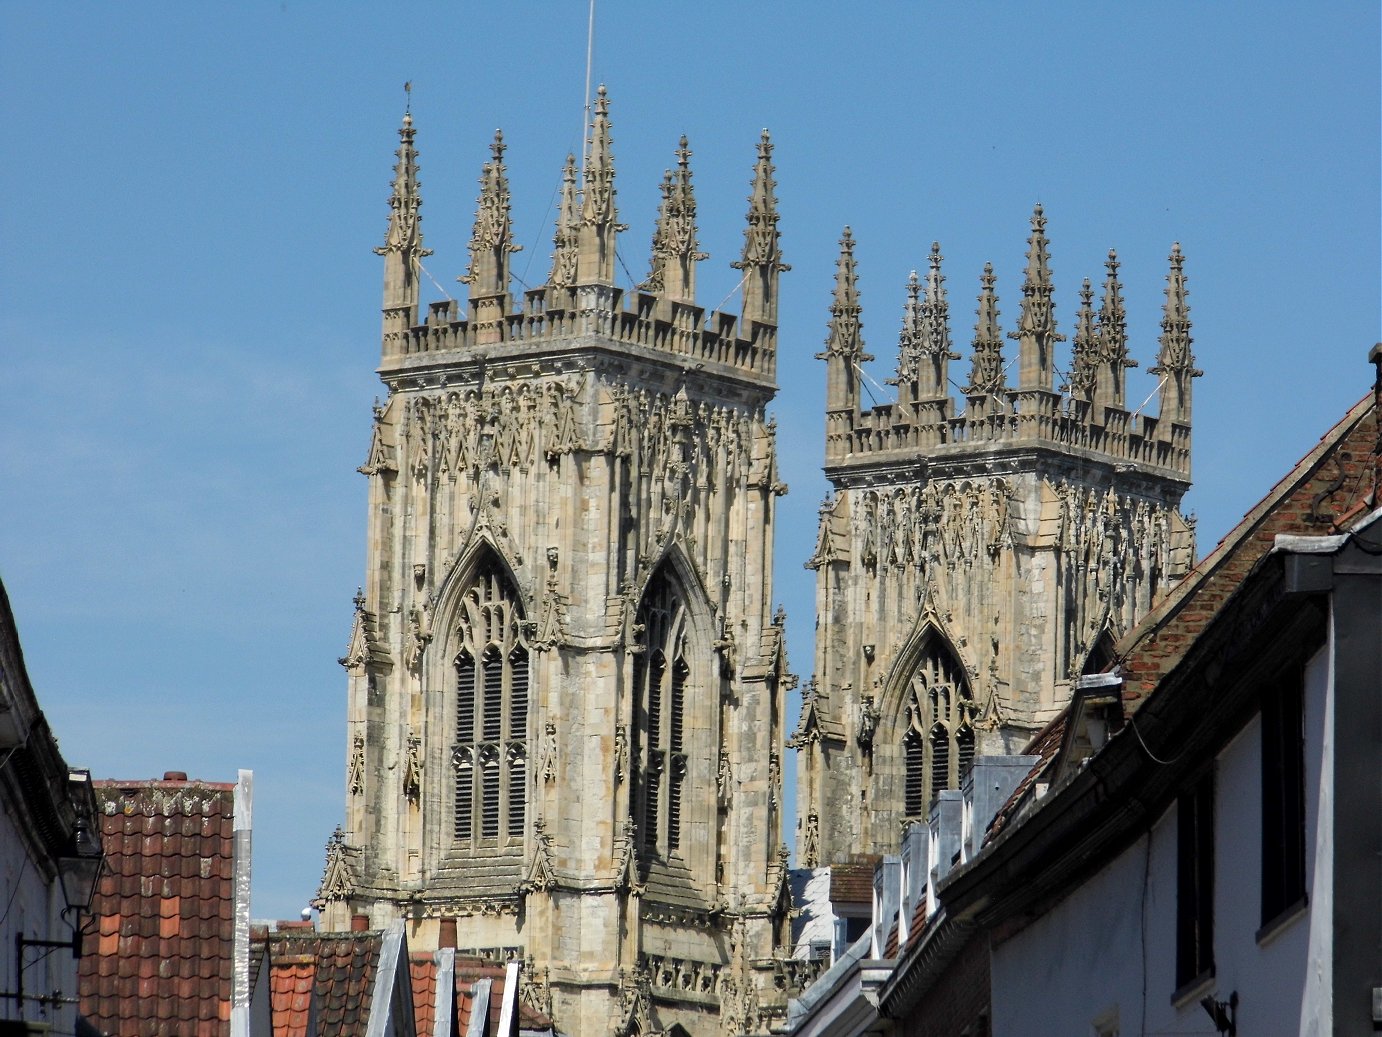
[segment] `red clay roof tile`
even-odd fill
[[[79,965],[80,1010],[99,1031],[124,1035],[193,1034],[220,1037],[228,1032],[233,926],[218,921],[206,928],[197,921],[205,910],[214,918],[229,920],[233,895],[233,785],[195,781],[96,782],[108,866],[92,906],[97,920]],[[208,879],[200,878],[199,860],[213,861]],[[195,863],[190,875],[184,863],[189,858]]]

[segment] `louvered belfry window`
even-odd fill
[[[503,845],[508,839],[521,839],[525,830],[528,774],[528,725],[530,677],[529,653],[522,634],[522,616],[517,593],[496,561],[491,559],[480,566],[462,599],[456,630],[460,648],[455,656],[455,737],[452,754],[455,775],[453,836],[461,847]]]
[[[640,788],[634,811],[644,848],[660,856],[678,852],[683,842],[684,796],[688,773],[686,699],[691,673],[688,657],[686,611],[668,580],[660,573],[651,583],[638,614],[641,653],[635,654],[633,668]]]
[[[938,640],[933,639],[912,677],[907,694],[904,723],[902,727],[903,807],[905,818],[926,817],[939,792],[946,789],[957,789],[972,768],[974,759],[974,734],[970,722],[973,704],[963,668]]]

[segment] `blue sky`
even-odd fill
[[[0,163],[0,325],[7,402],[0,414],[0,574],[12,598],[32,680],[69,760],[107,778],[155,777],[172,768],[214,781],[256,771],[254,915],[291,918],[313,893],[343,798],[345,677],[339,665],[364,564],[364,457],[377,381],[381,239],[404,80],[413,80],[431,274],[456,293],[482,165],[494,128],[506,131],[521,278],[539,284],[548,268],[553,197],[565,153],[579,147],[585,68],[586,3],[0,4],[0,117],[10,142]],[[788,496],[781,501],[775,597],[788,605],[793,669],[810,676],[814,583],[805,570],[822,495],[823,338],[840,229],[853,226],[874,378],[891,374],[907,274],[941,241],[956,343],[967,359],[980,269],[994,262],[1005,328],[1014,322],[1030,212],[1038,200],[1047,212],[1061,330],[1071,332],[1081,277],[1100,280],[1108,247],[1120,252],[1134,357],[1129,399],[1150,395],[1168,248],[1178,240],[1186,253],[1197,356],[1193,509],[1206,551],[1371,383],[1366,351],[1379,336],[1379,23],[1377,3],[1234,4],[639,3],[601,0],[593,71],[612,98],[624,264],[644,277],[659,180],[683,131],[690,137],[702,228],[701,303],[713,307],[734,289],[750,168],[760,128],[773,130],[788,273],[784,275],[777,414]]]

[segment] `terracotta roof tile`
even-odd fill
[[[366,1030],[383,937],[379,932],[317,933],[309,926],[283,929],[269,935],[274,1037],[298,1037],[305,1032],[307,1012],[315,1005],[317,1031],[335,1037],[363,1037]],[[297,1029],[300,1012],[302,1029]]]
[[[1244,517],[1234,529],[1120,641],[1115,650],[1125,679],[1124,700],[1130,712],[1180,662],[1195,637],[1200,634],[1257,562],[1272,548],[1277,534],[1319,535],[1337,531],[1357,514],[1377,478],[1378,406],[1371,392],[1345,415]]]
[[[837,904],[871,904],[873,893],[873,876],[879,858],[874,857],[870,859],[831,865],[830,886],[830,901]]]
[[[234,784],[163,780],[95,782],[108,865],[92,905],[96,921],[79,965],[81,1012],[101,1032],[144,1037],[180,1034],[214,1037],[227,1034],[231,994],[232,941]],[[201,861],[211,862],[203,879]]]
[[[414,1006],[414,1014],[416,1030],[419,1037],[431,1037],[434,1028],[437,990],[437,966],[432,954],[415,954],[410,956],[409,967]]]

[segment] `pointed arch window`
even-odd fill
[[[957,789],[972,767],[974,758],[974,734],[969,722],[973,714],[973,703],[963,669],[955,658],[936,640],[932,640],[910,681],[902,739],[903,785],[903,808],[905,818],[926,817],[940,790]]]
[[[667,577],[661,573],[654,577],[639,609],[638,620],[642,633],[633,666],[639,787],[634,809],[644,849],[665,856],[681,850],[684,833],[684,795],[688,780],[686,700],[692,674],[687,643],[686,610]]]
[[[454,658],[455,679],[454,738],[452,755],[455,777],[453,796],[453,838],[460,848],[503,845],[524,835],[527,803],[530,664],[518,594],[495,558],[482,563],[462,598],[457,625],[458,652]]]

